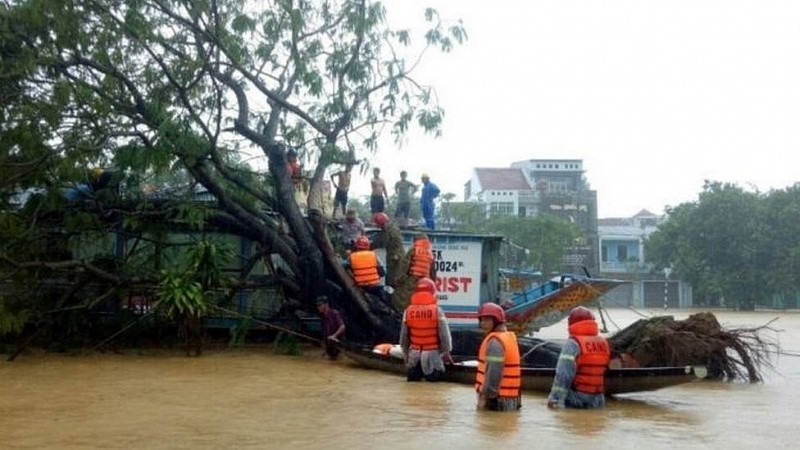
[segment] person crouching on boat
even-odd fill
[[[500,305],[488,302],[481,305],[478,311],[479,325],[485,336],[478,353],[478,365],[475,385],[478,396],[478,408],[499,411],[517,411],[521,406],[521,374],[519,349],[516,336],[513,332],[507,330],[505,312]]]
[[[554,381],[548,399],[548,408],[597,408],[605,405],[604,386],[605,372],[610,359],[610,346],[606,338],[598,334],[598,327],[594,315],[589,309],[580,306],[573,309],[568,318],[569,337],[562,349],[557,363]]]
[[[429,278],[421,278],[417,283],[415,291],[410,300],[410,304],[404,312],[400,335],[400,344],[406,359],[407,375],[407,381],[421,381],[423,377],[428,381],[440,381],[443,377],[445,372],[444,359],[451,363],[452,340],[448,324],[443,311],[437,304],[435,294],[435,283]]]

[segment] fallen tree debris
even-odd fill
[[[763,370],[774,368],[770,355],[780,353],[779,345],[769,337],[763,336],[765,331],[777,331],[769,326],[775,319],[762,326],[753,328],[723,329],[712,312],[703,312],[692,315],[684,320],[675,320],[673,316],[658,316],[647,319],[641,319],[611,336],[610,340],[614,352],[620,355],[623,363],[629,366],[652,367],[663,366],[702,365],[708,368],[708,378],[719,379],[741,379],[754,383],[763,381]]]

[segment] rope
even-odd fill
[[[214,306],[214,308],[227,313],[232,314],[241,318],[247,319],[274,329],[294,335],[301,338],[306,339],[315,343],[322,343],[322,340],[318,339],[296,331],[283,327],[261,320],[255,318],[251,316],[240,313],[236,311],[224,308],[218,306]]]
[[[523,360],[530,354],[537,349],[547,344],[548,342],[549,341],[545,341],[535,345],[530,349],[522,355],[520,359]]]
[[[134,320],[118,331],[96,345],[92,348],[93,352],[99,348],[126,331],[141,320],[153,314],[153,311],[141,316]]]

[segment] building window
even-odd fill
[[[549,191],[552,192],[566,192],[567,190],[567,184],[566,180],[552,180],[552,178],[549,182]]]
[[[491,202],[490,205],[490,211],[491,215],[512,215],[515,213],[514,204],[513,202]]]
[[[628,258],[628,249],[626,245],[618,245],[617,250],[617,261],[622,262],[627,262]]]

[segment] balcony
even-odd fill
[[[607,261],[600,261],[600,271],[606,273],[649,273],[652,268],[652,264],[647,263],[631,262]]]

